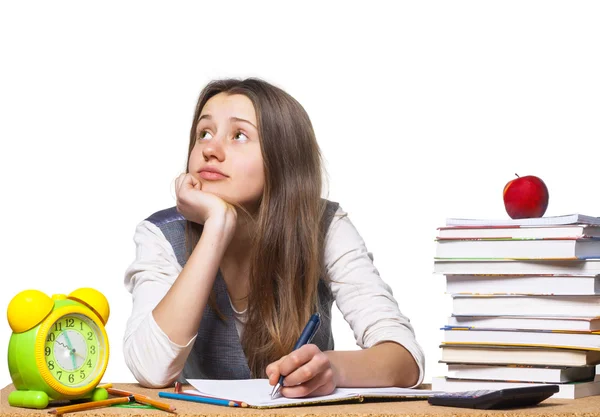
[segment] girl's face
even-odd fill
[[[201,182],[202,190],[217,195],[230,203],[237,203],[253,213],[257,208],[257,204],[263,192],[265,182],[263,161],[257,126],[255,109],[249,98],[240,94],[230,95],[220,93],[208,100],[202,109],[196,131],[196,140],[190,156],[188,168],[190,174]]]

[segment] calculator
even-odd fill
[[[524,407],[535,405],[543,401],[559,391],[559,385],[538,385],[534,386],[517,388],[509,388],[497,390],[479,390],[460,392],[449,392],[434,395],[428,398],[428,404],[444,406],[483,409],[498,409]]]

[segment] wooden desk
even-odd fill
[[[369,402],[350,404],[340,404],[321,406],[292,407],[276,409],[256,409],[224,407],[183,401],[161,399],[177,407],[178,416],[192,417],[201,416],[218,417],[241,416],[285,416],[336,417],[348,416],[357,417],[397,416],[401,417],[414,416],[440,416],[449,417],[472,416],[530,416],[551,417],[560,416],[585,417],[600,416],[600,396],[572,400],[547,400],[535,407],[511,410],[473,410],[469,409],[432,406],[423,400],[402,401],[394,402]],[[171,414],[158,410],[111,407],[68,414],[74,417],[100,417],[116,415],[129,415],[137,417],[155,415],[167,416]],[[9,394],[14,388],[10,385],[1,390],[0,417],[50,417],[46,410],[27,409],[10,407],[7,399]],[[114,387],[139,393],[158,399],[158,390],[145,389],[136,384],[115,384]]]

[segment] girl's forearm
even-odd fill
[[[410,387],[417,383],[419,376],[419,368],[412,355],[402,346],[393,342],[384,342],[370,348],[356,351],[327,351],[326,353],[338,378],[335,384],[339,387]]]
[[[218,271],[221,260],[229,242],[231,232],[225,222],[209,221],[205,224],[200,239],[189,258],[185,266],[168,292],[155,308],[152,313],[157,324],[173,343],[185,345],[197,334],[198,328]]]

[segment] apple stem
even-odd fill
[[[516,177],[519,177],[519,175],[515,173]]]

